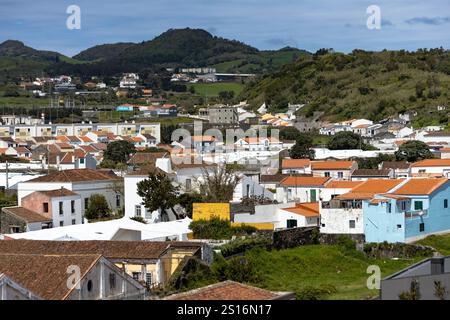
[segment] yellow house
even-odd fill
[[[204,220],[210,220],[213,216],[218,217],[222,220],[230,220],[230,203],[193,203],[193,221]]]

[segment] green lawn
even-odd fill
[[[276,251],[254,250],[247,253],[248,258],[255,263],[257,271],[263,279],[256,286],[276,291],[292,291],[298,293],[304,288],[309,286],[317,288],[322,285],[330,285],[335,287],[337,292],[326,297],[326,299],[365,299],[378,296],[378,290],[369,290],[366,285],[367,278],[371,275],[366,273],[367,267],[371,265],[379,265],[383,278],[410,265],[415,261],[408,260],[391,260],[387,259],[379,260],[367,258],[364,254],[354,250],[348,251],[339,246],[325,245],[309,245],[291,249]],[[419,262],[423,257],[415,259]]]
[[[240,83],[232,82],[219,82],[215,83],[201,83],[189,84],[188,87],[193,86],[195,89],[196,94],[204,96],[211,97],[218,96],[220,91],[234,91],[235,96],[239,95],[243,89],[244,85]]]
[[[433,235],[429,236],[426,238],[417,242],[417,244],[431,246],[437,250],[437,251],[443,255],[450,255],[450,234],[445,234],[447,235]]]

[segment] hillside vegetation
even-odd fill
[[[265,101],[273,111],[284,110],[288,103],[305,103],[308,105],[300,110],[300,114],[306,117],[310,117],[321,112],[323,120],[343,120],[355,117],[362,117],[377,120],[409,110],[417,111],[419,115],[417,119],[437,123],[446,123],[448,119],[446,113],[435,112],[438,105],[447,105],[449,101],[448,93],[450,86],[450,53],[441,49],[420,50],[416,52],[398,51],[369,52],[356,50],[349,54],[337,53],[321,50],[312,55],[302,55],[295,63],[283,66],[280,71],[264,76],[249,84],[239,98],[248,100],[255,109]]]

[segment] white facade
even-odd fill
[[[71,225],[82,224],[83,222],[82,210],[81,197],[78,195],[74,195],[72,196],[68,196],[51,198],[51,203],[53,218],[52,216],[53,223],[53,227],[59,227]],[[72,210],[72,200],[74,202],[73,211]]]
[[[450,166],[411,166],[410,168],[411,176],[415,176],[426,175],[432,174],[441,175],[445,177],[450,178]]]
[[[364,232],[363,210],[350,208],[346,209],[339,208],[333,209],[325,209],[320,206],[320,232],[327,234],[363,234]]]
[[[319,201],[322,197],[322,193],[325,187],[321,186],[294,186],[286,187],[280,186],[276,188],[276,194],[275,198],[278,202],[282,203],[295,202],[314,202]]]
[[[59,189],[63,187],[76,193],[81,196],[81,214],[84,216],[90,196],[94,194],[100,194],[105,197],[111,210],[115,212],[123,206],[124,202],[121,193],[118,189],[120,189],[122,185],[122,181],[118,180],[116,182],[112,181],[94,181],[72,182],[22,182],[18,184],[18,204],[21,205],[21,199],[35,191],[46,191]]]
[[[124,178],[125,202],[124,204],[125,210],[125,217],[131,218],[132,217],[141,217],[152,223],[159,222],[160,218],[160,214],[157,210],[152,212],[149,212],[142,203],[143,203],[143,199],[137,194],[137,184],[142,181],[148,178],[148,175],[126,175]]]

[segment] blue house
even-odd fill
[[[432,234],[450,232],[450,183],[448,179],[444,178],[429,178],[427,179],[411,179],[407,180],[397,188],[386,194],[380,194],[376,195],[371,199],[363,202],[363,208],[364,230],[366,242],[412,242],[420,239]]]

